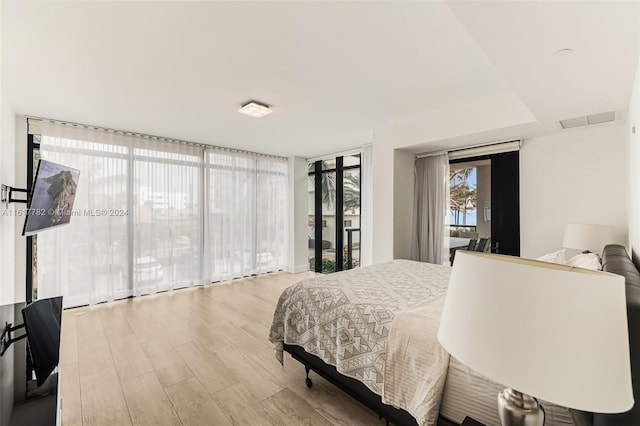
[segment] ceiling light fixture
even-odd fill
[[[251,116],[256,118],[260,118],[271,113],[272,111],[269,106],[270,105],[265,104],[255,101],[249,101],[243,105],[238,111],[243,114]]]
[[[573,49],[569,48],[562,48],[564,49],[557,50],[557,51],[553,53],[553,56],[559,57],[568,55],[573,52]]]

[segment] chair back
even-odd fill
[[[488,253],[490,250],[491,245],[490,242],[490,238],[481,238],[477,244],[474,251]]]
[[[477,244],[477,240],[475,239],[471,239],[469,242],[469,243],[466,250],[469,251],[475,251],[476,249]]]

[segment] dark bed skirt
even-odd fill
[[[400,426],[417,426],[417,422],[408,412],[383,403],[381,396],[376,394],[359,381],[339,373],[335,367],[326,363],[316,356],[308,353],[300,346],[284,344],[284,351],[288,352],[295,359],[305,366],[330,382],[393,424]],[[457,426],[457,424],[441,417],[438,419],[438,426]]]

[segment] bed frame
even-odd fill
[[[294,359],[304,365],[306,374],[305,382],[308,387],[312,387],[312,380],[309,376],[310,371],[313,371],[333,384],[340,389],[378,414],[381,419],[384,418],[387,425],[391,424],[402,426],[416,426],[418,425],[414,417],[404,410],[383,403],[381,396],[376,394],[367,387],[362,382],[339,373],[335,367],[326,363],[316,356],[308,353],[300,346],[284,344],[284,351],[288,352]],[[438,426],[457,426],[457,424],[442,417],[438,419]]]
[[[626,413],[613,415],[594,414],[594,426],[619,426],[640,425],[640,273],[631,260],[623,246],[612,244],[604,247],[602,257],[603,270],[609,272],[624,276],[626,284],[631,362],[634,398],[637,402],[631,410]],[[383,403],[380,396],[373,392],[358,380],[345,376],[338,372],[335,367],[328,364],[319,358],[308,353],[300,346],[284,344],[284,350],[305,367],[306,375],[305,382],[308,387],[312,387],[312,380],[309,376],[309,372],[313,371],[333,384],[375,412],[386,421],[387,426],[391,423],[401,426],[416,426],[417,422],[408,412]],[[457,423],[440,416],[438,420],[438,426],[457,426]]]

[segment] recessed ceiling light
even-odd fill
[[[573,49],[569,48],[562,48],[564,49],[557,50],[557,51],[553,53],[553,56],[559,57],[560,56],[565,56],[573,52]]]
[[[269,106],[270,105],[260,103],[256,101],[250,101],[244,105],[237,111],[243,114],[251,116],[256,118],[260,118],[271,113],[272,111]]]

